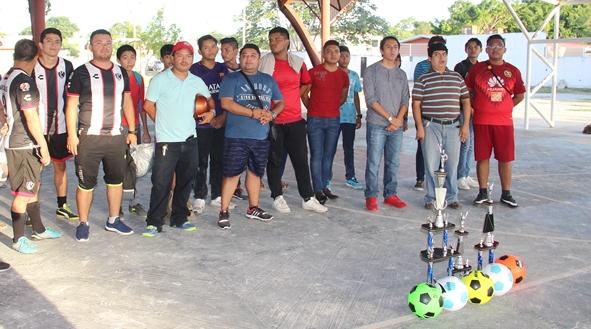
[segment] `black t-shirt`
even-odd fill
[[[69,82],[67,92],[68,96],[79,96],[79,123],[78,128],[80,134],[97,135],[119,135],[122,131],[121,117],[122,118],[123,95],[130,92],[130,87],[127,73],[118,65],[113,64],[111,68],[106,70],[98,67],[90,62],[79,67],[75,70]]]

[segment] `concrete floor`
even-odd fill
[[[203,215],[189,219],[200,228],[192,233],[167,228],[166,233],[150,240],[137,234],[125,238],[103,230],[106,208],[103,183],[97,188],[91,216],[91,240],[84,244],[74,240],[75,223],[54,219],[55,200],[50,167],[44,174],[41,201],[45,223],[64,232],[64,237],[58,240],[37,242],[41,250],[37,255],[22,255],[10,249],[12,233],[10,226],[0,233],[0,258],[12,264],[12,270],[0,274],[0,328],[399,328],[458,328],[472,326],[487,328],[591,328],[591,317],[588,304],[591,299],[591,265],[587,263],[591,249],[591,199],[588,195],[591,178],[591,136],[581,134],[582,127],[591,122],[591,100],[584,97],[566,97],[562,99],[557,128],[549,129],[535,116],[529,131],[521,129],[521,105],[516,112],[517,160],[514,165],[514,195],[520,205],[517,209],[495,206],[496,238],[501,242],[496,255],[508,253],[521,256],[527,266],[527,280],[503,297],[496,297],[485,306],[468,305],[456,313],[445,312],[434,320],[422,321],[411,314],[406,303],[406,296],[411,287],[425,279],[425,265],[417,256],[426,243],[419,226],[430,212],[422,208],[423,193],[414,191],[414,129],[405,134],[399,179],[399,195],[410,205],[404,210],[382,207],[378,214],[364,211],[363,192],[350,190],[343,183],[344,170],[340,148],[334,164],[334,190],[341,198],[328,203],[330,210],[326,216],[302,211],[291,167],[287,168],[286,179],[290,185],[285,195],[293,214],[280,216],[268,223],[255,222],[242,217],[247,203],[241,200],[232,215],[232,231],[217,230],[217,209],[209,207]],[[460,191],[460,200],[469,212],[467,245],[478,242],[486,209],[471,206],[476,191]],[[365,164],[365,132],[363,128],[357,137],[356,158],[358,177],[362,181]],[[9,225],[10,192],[2,188],[0,195],[2,221]],[[143,204],[148,205],[150,183],[148,178],[139,182]],[[132,217],[127,221],[138,233],[145,227],[142,219]],[[261,206],[272,209],[268,190],[264,189]],[[73,163],[69,163],[71,192],[75,186]],[[475,252],[468,247],[465,253],[473,264],[477,261]],[[445,264],[434,267],[436,276],[445,276]],[[458,211],[450,210],[452,221],[457,221]],[[492,174],[492,180],[499,186],[498,175]],[[501,192],[497,187],[495,201]]]

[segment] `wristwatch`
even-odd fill
[[[390,115],[387,119],[387,121],[389,121],[391,123],[393,119],[392,115],[391,117]]]
[[[363,115],[362,117],[362,114],[358,114],[357,117],[357,119],[362,119]]]
[[[274,111],[270,111],[272,115],[272,119],[275,120],[275,118],[276,118],[278,114]]]

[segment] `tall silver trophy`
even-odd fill
[[[448,155],[446,154],[442,144],[439,145],[440,157],[440,168],[434,172],[435,178],[435,201],[433,205],[433,208],[436,214],[435,221],[434,225],[438,228],[443,228],[445,224],[444,223],[444,219],[443,210],[447,208],[446,195],[447,189],[445,188],[445,184],[447,173],[445,170],[445,163],[448,159]]]

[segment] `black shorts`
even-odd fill
[[[93,135],[79,135],[78,154],[75,159],[76,174],[78,178],[79,188],[86,190],[93,190],[97,183],[99,164],[103,162],[104,180],[107,185],[122,185],[126,166],[126,140],[124,135],[113,136]]]
[[[38,149],[22,149],[16,150],[6,149],[7,164],[9,174],[8,178],[13,196],[14,195],[19,195],[31,197],[35,196],[39,189],[42,167],[43,167],[38,154]]]
[[[48,147],[50,156],[53,161],[62,162],[67,160],[71,158],[72,154],[68,151],[67,146],[67,133],[62,133],[64,134],[60,134],[46,135],[44,136],[46,140]]]
[[[270,140],[262,140],[235,138],[226,138],[224,144],[223,171],[223,177],[231,177],[238,176],[248,168],[248,169],[259,177],[263,177],[265,170],[269,152],[270,144]]]

